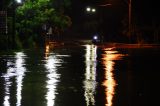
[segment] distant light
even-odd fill
[[[90,6],[89,8],[88,6],[86,9],[87,12],[90,12],[91,10]]]
[[[96,36],[94,36],[93,39],[97,40],[99,38]]]
[[[17,3],[22,3],[22,0],[16,0]]]
[[[96,12],[96,9],[94,8],[93,7],[92,12]]]
[[[96,8],[90,7],[88,7],[90,6],[86,7],[86,11],[89,13],[95,13],[96,12]]]

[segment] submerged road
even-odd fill
[[[39,48],[28,50],[23,50],[12,53],[0,53],[0,105],[3,106],[68,106],[159,106],[160,104],[158,96],[160,92],[158,84],[160,79],[159,74],[159,67],[160,53],[160,48],[142,47],[137,47],[131,48],[128,43],[126,47],[120,47],[120,44],[115,43],[109,44],[98,45],[94,45],[87,43],[73,41],[75,42],[64,42],[59,45],[55,46],[50,46],[46,45],[45,49],[43,48]]]

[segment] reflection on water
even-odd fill
[[[87,106],[92,105],[96,104],[95,103],[95,98],[94,96],[96,92],[96,68],[97,64],[96,66],[97,62],[96,60],[97,56],[96,51],[97,51],[97,47],[94,45],[87,45],[85,46],[86,48],[85,61],[86,65],[85,74],[84,87],[85,91],[84,94],[86,102],[86,104]]]
[[[128,105],[150,106],[159,104],[158,98],[153,98],[158,95],[151,91],[159,92],[159,88],[152,86],[158,84],[159,79],[158,72],[159,64],[155,60],[159,61],[160,59],[159,54],[160,52],[148,50],[144,50],[138,49],[127,49],[105,48],[97,46],[92,45],[88,45],[77,47],[69,47],[69,46],[65,47],[57,47],[48,49],[48,47],[45,48],[48,50],[26,50],[23,52],[17,52],[13,55],[5,54],[0,54],[0,70],[2,70],[0,73],[0,106],[21,106],[25,105],[30,106],[96,106],[130,106]]]
[[[16,102],[16,106],[20,106],[21,104],[22,94],[21,96],[22,92],[23,82],[24,75],[25,77],[25,72],[26,70],[24,66],[25,61],[24,57],[25,59],[25,54],[22,52],[17,52],[15,56],[15,60],[14,58],[15,61],[8,61],[7,64],[7,68],[8,66],[7,72],[1,77],[3,77],[5,82],[4,81],[5,91],[4,101],[3,105],[5,106],[9,106],[11,105],[9,101],[10,101],[10,95],[11,97],[10,93],[11,95],[10,91],[11,93],[10,89],[13,83],[14,83],[12,79],[13,78],[17,79],[16,80],[16,97],[17,101]]]
[[[45,52],[46,56],[48,55],[50,51],[49,44],[46,44],[45,48]]]
[[[119,52],[111,49],[113,48],[106,48],[108,49],[104,49],[104,54],[102,54],[102,64],[104,65],[105,75],[105,80],[104,80],[102,85],[105,86],[106,103],[105,105],[108,106],[112,106],[112,102],[115,92],[115,88],[117,84],[116,80],[114,78],[114,72],[113,74],[115,62],[113,61],[118,60],[120,60],[121,59],[123,55],[118,53]]]
[[[47,106],[54,106],[55,104],[56,92],[57,94],[56,90],[58,82],[59,82],[60,74],[57,73],[58,68],[62,66],[61,65],[63,62],[62,57],[66,57],[66,56],[68,57],[69,55],[61,55],[53,53],[50,53],[50,51],[48,45],[47,46],[45,51],[46,51],[45,55],[46,54],[45,56],[46,60],[45,59],[46,63],[45,66],[47,70],[46,69],[47,75],[46,74],[47,80],[46,82],[47,86],[46,84],[47,91],[46,98],[47,102]]]
[[[47,75],[48,80],[45,82],[47,83],[46,87],[48,90],[47,91],[46,98],[47,102],[47,106],[54,106],[54,103],[56,91],[55,92],[57,84],[58,80],[58,79],[60,76],[61,75],[57,74],[56,69],[57,71],[57,67],[56,64],[60,62],[59,61],[56,56],[52,55],[50,55],[46,61],[46,65],[45,65],[48,72]]]
[[[45,66],[47,70],[47,76],[48,80],[46,81],[47,85],[46,84],[47,91],[46,98],[47,102],[47,106],[54,106],[55,95],[56,93],[56,88],[58,80],[58,78],[61,76],[56,72],[57,70],[57,64],[61,62],[60,61],[57,57],[56,55],[48,53],[51,51],[49,51],[49,47],[47,44],[46,49],[46,62]]]

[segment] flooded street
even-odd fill
[[[100,47],[92,45],[68,46],[64,46],[52,48],[52,49],[46,46],[46,49],[42,49],[26,50],[20,51],[13,53],[1,53],[0,56],[0,106],[156,106],[160,105],[159,98],[160,89],[159,85],[160,77],[159,70],[160,50],[155,48],[116,48]]]

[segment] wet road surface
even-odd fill
[[[159,75],[160,71],[159,66],[160,54],[160,50],[157,48],[124,48],[106,47],[104,46],[100,47],[89,44],[84,45],[79,46],[75,45],[55,47],[50,48],[48,45],[45,49],[39,49],[25,50],[12,53],[0,53],[0,105],[3,106],[156,106],[160,105],[159,100],[159,83],[160,79]]]

